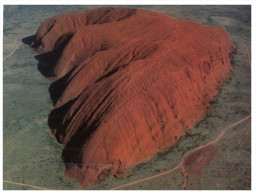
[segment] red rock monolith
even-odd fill
[[[225,81],[232,67],[231,60],[233,49],[232,44],[227,33],[223,28],[215,26],[207,26],[191,21],[176,20],[162,14],[142,9],[119,8],[105,7],[82,13],[68,13],[56,16],[46,20],[39,28],[32,45],[41,54],[37,56],[39,63],[38,68],[45,75],[54,81],[49,90],[55,108],[49,116],[49,126],[59,142],[66,145],[62,155],[66,164],[65,173],[68,177],[75,179],[83,186],[101,181],[109,174],[116,176],[128,168],[149,158],[158,151],[166,150],[176,144],[186,128],[190,128],[204,118],[210,101],[218,94],[218,89]]]

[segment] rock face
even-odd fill
[[[230,62],[233,50],[232,44],[226,31],[220,27],[205,26],[192,21],[179,21],[153,11],[125,8],[101,8],[83,13],[69,13],[57,16],[46,20],[39,28],[32,45],[41,54],[36,57],[39,61],[38,69],[46,76],[54,81],[49,90],[54,105],[54,109],[49,116],[49,126],[59,142],[66,145],[62,155],[66,164],[65,175],[78,181],[84,186],[103,180],[108,173],[115,176],[132,166],[147,159],[157,152],[167,149],[175,145],[186,128],[190,128],[204,118],[208,104],[218,93],[218,89],[225,81],[232,67]]]

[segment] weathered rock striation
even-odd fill
[[[231,69],[231,60],[233,49],[232,44],[226,31],[220,27],[205,26],[192,21],[184,21],[176,20],[162,14],[146,10],[108,7],[109,8],[100,8],[84,13],[67,13],[47,19],[39,28],[32,45],[41,54],[36,57],[39,61],[38,69],[46,76],[54,81],[49,90],[54,105],[54,109],[49,116],[49,126],[59,142],[66,145],[62,155],[66,164],[65,175],[78,181],[84,186],[103,180],[108,173],[117,176],[123,171],[138,163],[143,161],[159,151],[165,150],[175,145],[186,128],[190,128],[204,118],[210,101],[218,94],[218,90],[228,76]]]

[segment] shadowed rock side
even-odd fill
[[[193,126],[205,117],[206,110],[209,103],[218,93],[218,89],[228,76],[231,69],[232,45],[228,35],[225,30],[219,27],[204,26],[192,21],[179,21],[153,11],[124,8],[100,8],[84,13],[69,13],[57,16],[46,20],[39,28],[32,45],[41,54],[37,56],[40,71],[54,81],[49,90],[55,108],[49,116],[49,126],[59,142],[66,145],[62,155],[66,164],[65,175],[78,181],[84,186],[103,180],[108,173],[116,176],[133,165],[147,159],[158,151],[167,149],[176,144],[185,129]]]

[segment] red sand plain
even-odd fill
[[[170,148],[177,143],[186,128],[190,128],[204,118],[210,101],[218,94],[219,87],[224,83],[232,68],[231,63],[233,48],[232,44],[226,31],[220,27],[205,26],[195,22],[176,20],[162,14],[142,9],[118,8],[99,8],[88,12],[80,13],[67,13],[47,19],[39,28],[32,45],[41,54],[38,56],[40,72],[54,81],[49,90],[55,108],[49,116],[49,126],[59,142],[65,145],[62,156],[66,164],[65,175],[78,181],[83,187],[104,180],[106,175],[110,174],[117,177],[122,172],[134,165],[147,159],[157,152]],[[191,169],[187,173],[200,173],[197,169]],[[203,165],[208,165],[208,161],[202,161]],[[185,162],[190,163],[189,158]],[[210,151],[215,152],[212,147]]]

